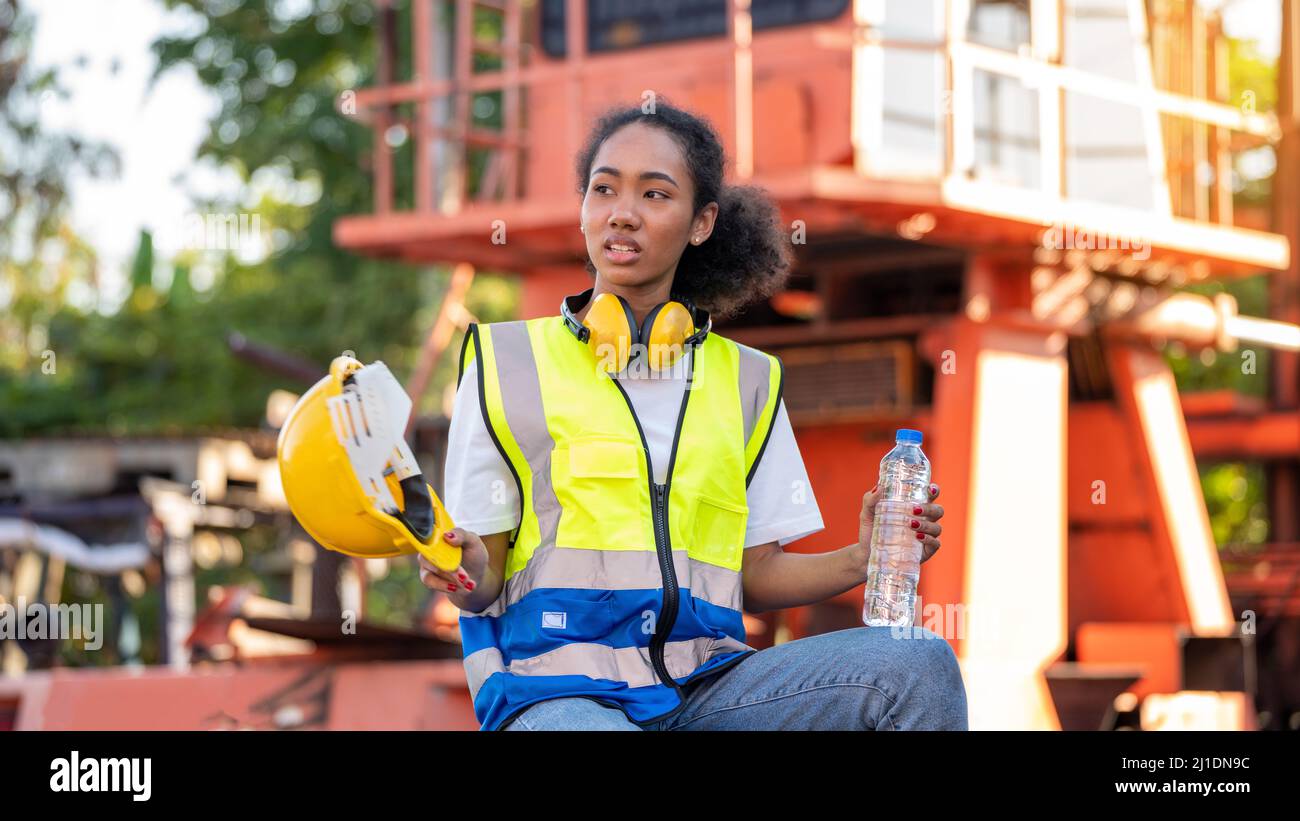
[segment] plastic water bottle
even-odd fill
[[[929,502],[931,466],[921,447],[923,436],[918,430],[900,429],[896,431],[896,446],[881,460],[878,486],[880,495],[875,512],[863,613],[864,623],[869,626],[913,626],[916,588],[919,580],[923,544],[909,524],[918,517],[912,512],[915,505]]]

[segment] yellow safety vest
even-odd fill
[[[471,357],[476,357],[479,402],[488,431],[514,476],[521,504],[520,521],[512,532],[502,595],[482,613],[462,613],[460,623],[467,679],[482,730],[498,729],[531,704],[551,698],[580,696],[623,709],[632,720],[643,725],[669,717],[682,706],[681,686],[697,677],[718,672],[757,651],[745,643],[740,575],[748,511],[746,489],[766,445],[781,395],[784,374],[778,358],[712,333],[682,361],[689,378],[678,415],[665,484],[655,484],[644,434],[623,386],[600,370],[588,347],[571,335],[559,315],[535,319],[469,326],[461,353],[460,374]]]

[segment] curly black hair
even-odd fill
[[[724,152],[721,142],[709,120],[667,103],[661,95],[656,97],[652,106],[632,105],[611,108],[598,119],[576,161],[579,194],[585,197],[592,164],[601,145],[622,127],[639,122],[662,129],[678,143],[694,183],[694,214],[698,214],[709,202],[718,202],[718,212],[711,236],[699,245],[686,245],[674,275],[673,291],[709,311],[715,319],[733,316],[749,303],[766,298],[782,289],[789,275],[793,256],[790,241],[780,222],[778,208],[764,189],[756,186],[724,185]],[[594,279],[598,271],[589,258],[585,268]]]

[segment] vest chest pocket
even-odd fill
[[[741,569],[748,509],[747,507],[700,494],[697,499],[691,532],[692,537],[688,552],[690,557],[735,570]]]
[[[557,531],[557,542],[559,546],[594,549],[645,549],[644,517],[648,515],[648,483],[642,469],[642,450],[638,444],[613,436],[575,438],[564,447],[556,447],[552,461],[555,493],[562,509]]]

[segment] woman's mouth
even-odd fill
[[[617,242],[608,243],[604,248],[604,252],[606,259],[615,264],[630,264],[639,258],[641,251],[633,246]]]

